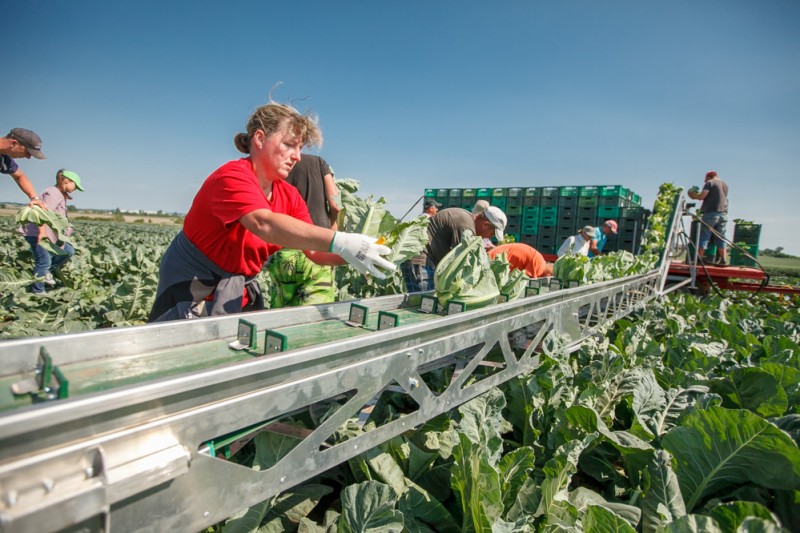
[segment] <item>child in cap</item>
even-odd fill
[[[58,271],[76,252],[70,243],[61,243],[60,247],[64,254],[52,254],[40,244],[45,238],[55,246],[59,246],[57,233],[46,224],[40,226],[30,223],[22,231],[31,248],[34,258],[34,275],[37,279],[30,288],[33,293],[45,293],[45,286],[53,287],[56,283],[52,273]],[[55,186],[48,187],[41,193],[41,199],[50,210],[67,218],[67,200],[72,198],[70,194],[76,190],[84,191],[80,178],[76,173],[62,169],[57,172]],[[64,232],[68,235],[72,234],[71,226]]]

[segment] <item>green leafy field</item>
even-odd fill
[[[588,341],[574,354],[561,350],[558,338],[549,338],[541,366],[529,375],[518,378],[313,479],[208,530],[213,531],[271,531],[620,532],[784,532],[800,530],[800,300],[782,300],[774,295],[701,299],[687,295],[672,295],[613,325],[602,340]],[[264,432],[257,436],[243,462],[263,471],[282,457],[273,451],[293,448],[297,439]],[[370,426],[414,408],[400,396],[383,395],[366,424]],[[340,428],[333,444],[345,441],[362,431],[355,420]],[[308,416],[297,416],[292,423],[303,428],[315,424]],[[444,375],[431,388],[445,387],[449,377]]]
[[[152,306],[158,281],[158,265],[163,252],[178,230],[176,226],[80,221],[74,222],[75,232],[71,240],[77,252],[58,276],[58,287],[42,295],[30,294],[27,289],[32,282],[33,257],[27,243],[16,230],[13,218],[0,219],[0,230],[5,236],[0,242],[0,253],[5,259],[0,268],[0,338],[48,335],[109,327],[117,327],[144,323]]]
[[[779,276],[792,277],[800,279],[800,257],[786,258],[781,258],[766,256],[761,256],[757,258],[759,263],[763,266],[766,271],[772,275]]]

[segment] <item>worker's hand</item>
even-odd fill
[[[380,256],[391,253],[391,249],[383,245],[375,244],[376,239],[366,235],[353,233],[335,232],[330,251],[340,256],[352,266],[362,273],[370,273],[380,279],[385,279],[385,273],[378,268],[378,266],[390,272],[396,270],[396,265]]]
[[[30,201],[28,205],[30,207],[37,206],[43,209],[44,210],[48,210],[47,206],[38,196],[34,196]]]

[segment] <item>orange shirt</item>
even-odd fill
[[[535,278],[544,276],[546,271],[546,262],[542,254],[532,247],[523,243],[510,243],[500,245],[488,251],[489,257],[493,259],[505,253],[512,269],[524,270],[529,277]]]

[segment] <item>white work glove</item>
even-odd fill
[[[377,268],[381,267],[390,272],[396,270],[396,265],[380,256],[391,254],[391,249],[383,245],[375,244],[376,238],[361,234],[340,232],[336,231],[329,250],[340,256],[352,266],[362,273],[370,273],[380,279],[385,279],[385,273]]]

